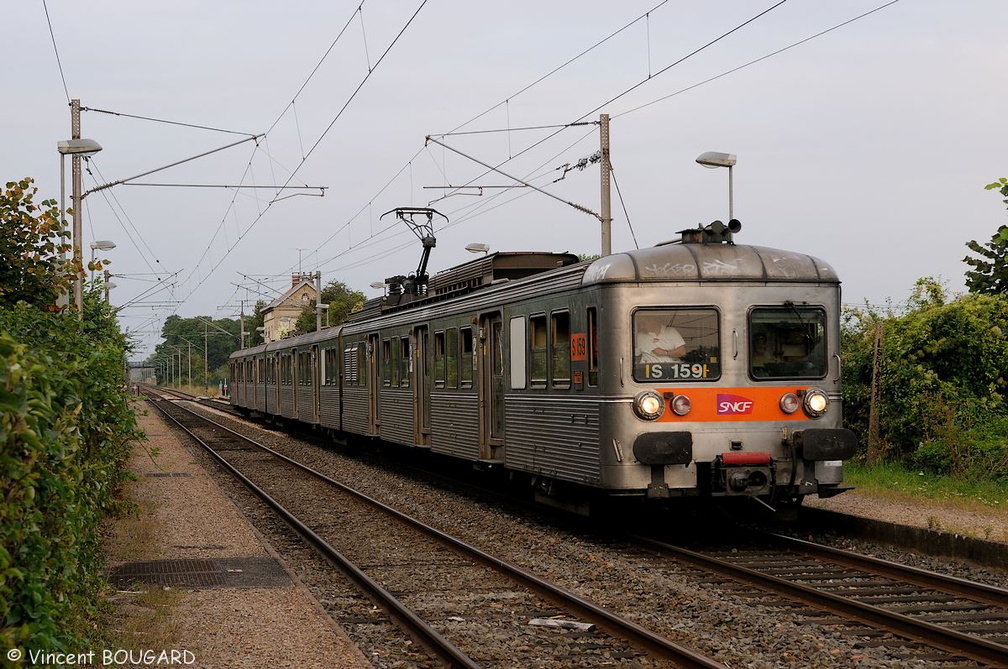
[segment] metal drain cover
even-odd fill
[[[290,577],[276,561],[267,557],[235,557],[233,558],[158,560],[126,563],[110,569],[108,575],[109,584],[123,590],[134,583],[152,584],[177,588],[264,587],[275,587],[290,584]]]

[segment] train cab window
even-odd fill
[[[559,388],[569,388],[571,384],[570,318],[569,312],[552,312],[551,317],[551,352],[552,386]]]
[[[690,308],[686,309],[640,309],[633,314],[634,380],[646,382],[667,382],[673,380],[705,381],[718,379],[720,375],[719,325],[717,310],[710,308]]]
[[[773,379],[822,378],[826,375],[828,363],[825,344],[826,312],[822,307],[800,306],[785,302],[783,306],[753,308],[749,316],[749,372],[754,379]]]
[[[412,362],[410,341],[410,337],[403,337],[399,339],[400,350],[400,354],[398,359],[399,363],[399,387],[410,387],[410,374],[412,370]]]
[[[472,328],[460,328],[459,333],[460,356],[459,359],[459,385],[463,388],[471,388],[473,384],[475,361],[475,354],[473,332]]]
[[[391,340],[387,339],[382,341],[382,378],[383,386],[388,387],[392,385],[392,376],[393,368]]]
[[[446,331],[446,385],[450,388],[456,388],[459,384],[459,331],[453,328]]]
[[[587,343],[588,371],[588,386],[598,386],[598,360],[599,356],[598,339],[597,309],[592,307],[587,310]]]
[[[532,387],[545,387],[547,383],[547,344],[548,340],[546,315],[529,316],[529,337],[530,379]]]

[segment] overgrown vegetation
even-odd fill
[[[907,306],[901,310],[854,309],[846,312],[842,332],[845,423],[855,431],[866,448],[864,459],[867,464],[894,463],[922,476],[948,477],[968,485],[993,486],[1003,499],[1008,493],[1008,283],[1008,226],[1001,226],[986,248],[971,240],[966,246],[982,257],[965,259],[973,269],[966,273],[970,293],[950,299],[937,280],[920,279]],[[1008,181],[1003,179],[987,186],[1008,196]]]
[[[0,503],[0,646],[2,652],[15,647],[57,651],[80,649],[95,635],[94,621],[101,605],[104,585],[100,553],[100,525],[105,514],[115,505],[114,494],[124,478],[124,464],[132,440],[139,437],[134,416],[126,402],[123,388],[126,343],[108,306],[94,288],[85,295],[83,320],[57,306],[57,299],[82,268],[62,259],[65,231],[54,217],[53,202],[32,203],[36,190],[28,179],[7,184],[0,210],[5,245],[19,250],[11,258],[17,271],[0,275],[0,475],[4,491]]]

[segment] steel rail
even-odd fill
[[[185,407],[180,408],[289,463],[348,494],[368,503],[389,515],[423,532],[444,544],[451,547],[521,583],[543,596],[576,611],[583,617],[609,633],[646,649],[657,656],[676,662],[677,666],[710,669],[726,669],[726,665],[660,635],[550,582],[544,580],[514,564],[489,554],[474,546],[434,528],[346,485],[332,479],[325,475],[204,416],[195,413]]]
[[[803,602],[816,608],[868,623],[899,635],[919,640],[934,647],[994,666],[1008,666],[1008,647],[984,639],[842,597],[823,590],[793,582],[657,540],[637,535],[631,535],[635,541],[669,552],[678,558],[719,574],[756,585],[762,589],[774,592]]]
[[[852,552],[771,532],[766,535],[784,545],[805,553],[843,565],[864,570],[941,591],[945,593],[1008,609],[1008,589],[968,580]]]

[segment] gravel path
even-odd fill
[[[127,562],[166,559],[265,556],[278,557],[182,444],[154,410],[137,403],[138,421],[149,439],[136,447],[128,468],[138,479],[126,485],[126,497],[137,505],[138,515],[118,519],[107,530],[106,554],[110,568]],[[353,643],[333,623],[306,587],[295,579],[291,585],[266,588],[224,588],[185,590],[171,601],[170,613],[174,648],[192,651],[198,667],[226,669],[244,667],[372,667]],[[119,592],[112,598],[119,627],[123,617],[145,614],[135,604],[136,595]],[[148,649],[151,643],[139,634],[130,645],[135,649]]]

